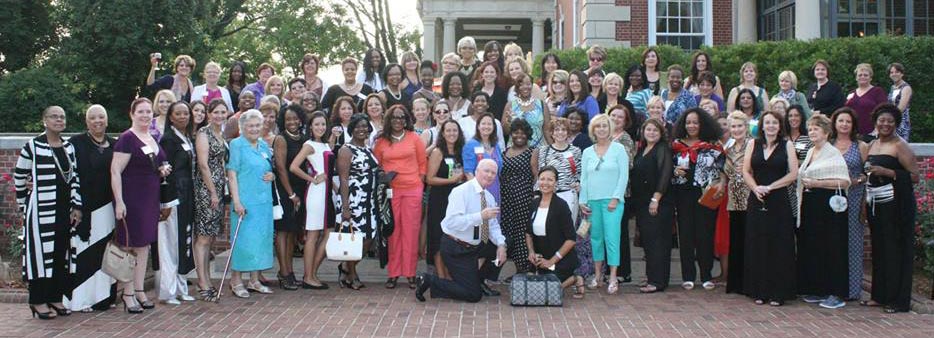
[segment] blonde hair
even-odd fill
[[[664,113],[665,109],[664,101],[661,97],[656,95],[657,96],[652,96],[647,102],[646,107],[646,111],[650,107],[656,104],[660,104]]]
[[[748,61],[744,63],[743,63],[740,69],[739,73],[741,83],[743,80],[743,73],[746,68],[751,68],[756,74],[756,81],[758,78],[758,72],[756,64],[752,62]]]
[[[622,78],[619,74],[615,72],[611,72],[605,76],[602,83],[602,87],[606,89],[606,86],[610,81],[615,80],[619,81],[620,87],[621,92],[619,93],[623,96],[625,96],[623,85],[624,85],[624,82]]]
[[[857,75],[860,70],[863,70],[868,72],[870,77],[874,76],[873,75],[873,70],[871,65],[867,63],[860,63],[855,67],[854,71],[854,75]]]
[[[163,89],[158,91],[154,97],[152,101],[153,109],[155,111],[159,114],[167,114],[169,111],[163,112],[158,112],[158,102],[161,97],[166,96],[169,100],[171,104],[177,101],[177,99],[172,91],[167,89]]]
[[[174,66],[176,70],[181,62],[184,62],[189,65],[192,70],[196,67],[196,63],[194,59],[190,56],[188,55],[182,54],[177,56],[174,60]]]
[[[832,130],[831,129],[832,124],[830,118],[823,114],[816,114],[809,118],[807,122],[807,126],[809,127],[813,125],[822,129],[826,134],[830,135]]]
[[[784,104],[784,109],[777,111],[783,115],[785,114],[787,109],[790,107],[790,103],[785,99],[778,96],[776,96],[769,100],[768,106],[768,110],[773,110],[771,107],[777,103],[781,103]]]
[[[568,92],[570,92],[569,86],[567,85],[570,75],[567,71],[559,69],[550,75],[548,86],[548,92],[549,96],[554,96],[554,89],[550,82],[556,80],[565,84],[566,90]]]
[[[734,111],[728,115],[728,119],[731,120],[735,120],[740,121],[744,123],[748,123],[749,118],[746,114],[741,111],[737,110]]]
[[[703,107],[706,103],[713,104],[719,111],[719,106],[716,102],[711,99],[707,98],[704,98],[700,100],[698,104],[698,107]]]
[[[271,85],[272,84],[274,80],[278,80],[282,85],[283,86],[282,91],[280,94],[274,96],[281,97],[285,94],[286,88],[286,84],[284,80],[281,76],[277,75],[272,75],[266,82],[264,88],[264,92],[268,95],[272,95],[268,93],[270,93]]]
[[[451,52],[446,54],[442,57],[441,61],[442,65],[446,60],[452,60],[459,65],[461,65],[460,64],[462,60],[458,53]]]
[[[404,70],[404,68],[406,63],[410,62],[408,61],[413,61],[420,62],[418,55],[411,51],[406,51],[408,52],[404,52],[401,56],[401,65],[402,65]]]
[[[791,85],[792,89],[796,88],[798,83],[797,77],[796,76],[794,72],[789,70],[785,70],[780,73],[778,77],[778,81],[785,80],[786,80],[791,83]]]
[[[586,53],[588,57],[596,56],[600,56],[605,62],[606,60],[607,55],[607,51],[604,47],[597,45],[593,45],[588,49]]]
[[[504,56],[509,54],[511,52],[518,52],[519,57],[520,59],[524,59],[524,54],[522,48],[518,45],[513,42],[511,42],[505,46],[503,50],[503,52]]]
[[[519,57],[507,62],[506,67],[506,72],[508,75],[508,70],[510,65],[514,63],[518,63],[519,64],[521,68],[523,73],[528,74],[532,73],[531,72],[531,68],[524,58]]]
[[[217,70],[218,70],[219,74],[222,70],[221,67],[218,63],[211,61],[207,63],[206,63],[204,67],[203,72],[206,73],[209,68],[213,68]]]
[[[597,114],[589,123],[588,130],[588,134],[592,141],[597,142],[597,138],[594,132],[596,125],[602,122],[607,123],[610,131],[614,130],[614,124],[612,120],[608,114]],[[610,137],[610,135],[607,136]]]

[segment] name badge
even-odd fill
[[[268,160],[269,159],[269,155],[266,153],[265,152],[261,153],[261,154],[264,160]]]
[[[186,151],[191,151],[191,146],[189,144],[185,143],[183,143],[182,146],[183,150]]]
[[[141,151],[146,155],[151,155],[155,152],[153,150],[150,146],[146,145],[143,145],[145,146],[141,147]]]
[[[389,188],[387,189],[386,190],[386,194],[389,199],[393,198],[393,189]]]
[[[807,144],[805,143],[795,143],[795,148],[799,150],[803,150],[807,148]]]
[[[452,158],[447,158],[446,157],[445,162],[449,167],[454,165],[454,159]]]
[[[475,155],[476,154],[483,154],[485,149],[481,146],[478,146],[474,148]]]

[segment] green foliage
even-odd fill
[[[4,55],[0,63],[0,77],[4,73],[26,67],[33,61],[36,56],[54,44],[58,40],[55,32],[56,28],[51,17],[51,6],[49,1],[37,0],[19,0],[17,1],[4,1],[0,9],[0,55]]]
[[[84,129],[83,119],[79,118],[77,113],[87,107],[80,95],[82,87],[74,83],[67,77],[59,73],[53,67],[24,68],[7,76],[0,83],[0,117],[0,130],[33,133],[42,131],[41,112],[48,106],[57,105],[63,107],[67,115],[67,128],[72,131]]]
[[[912,142],[934,142],[934,114],[930,114],[934,105],[934,95],[928,94],[928,88],[934,88],[934,79],[928,75],[934,73],[934,37],[904,37],[874,36],[862,38],[821,39],[809,41],[779,41],[704,47],[704,51],[711,55],[713,68],[721,80],[725,92],[739,83],[739,69],[744,62],[751,61],[757,65],[759,84],[773,94],[778,92],[778,75],[784,70],[792,70],[798,76],[798,90],[805,90],[814,81],[811,69],[815,60],[824,59],[831,63],[830,78],[840,83],[848,91],[856,87],[853,71],[858,63],[870,63],[874,71],[873,83],[887,90],[891,84],[886,66],[893,62],[901,62],[906,68],[905,80],[915,89],[911,104],[912,122]],[[605,71],[623,72],[630,65],[640,62],[645,47],[627,48],[609,48]],[[681,65],[689,71],[691,55],[676,47],[668,46],[658,46],[663,68],[676,63]],[[554,51],[560,58],[564,69],[586,69],[588,64],[585,49],[575,49]],[[540,56],[535,65],[535,73],[540,74]]]
[[[311,52],[318,54],[322,59],[323,64],[334,64],[344,57],[362,55],[365,49],[356,34],[344,20],[347,15],[346,8],[336,4],[326,6],[319,1],[299,0],[269,0],[249,2],[245,7],[244,13],[251,13],[238,18],[230,25],[236,33],[219,40],[217,47],[211,55],[212,59],[226,66],[234,60],[242,60],[251,66],[250,73],[262,62],[272,63],[280,70],[288,66],[293,67],[296,74],[301,74],[297,67],[304,54]]]

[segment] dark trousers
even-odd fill
[[[914,232],[910,225],[906,227],[899,219],[896,201],[885,203],[878,203],[873,207],[869,206],[868,217],[871,234],[872,282],[871,299],[886,306],[892,307],[899,311],[908,311],[910,307],[910,302],[913,266],[914,248]]]
[[[433,298],[446,298],[471,302],[478,302],[482,299],[481,281],[483,276],[478,268],[478,259],[492,247],[493,256],[495,257],[495,246],[489,243],[473,246],[457,242],[446,235],[442,235],[440,241],[440,254],[452,278],[451,280],[439,278],[435,275],[426,275],[425,278]],[[483,268],[490,270],[487,266],[492,266],[492,259],[487,258]]]
[[[629,227],[629,221],[637,215],[637,211],[633,210],[631,203],[631,198],[627,198],[621,206],[624,207],[624,212],[621,224],[620,256],[620,265],[617,275],[620,277],[630,277],[632,269],[631,252],[631,241]]]
[[[645,255],[647,282],[660,290],[664,290],[668,286],[670,278],[671,254],[671,225],[674,215],[673,206],[665,203],[659,205],[657,214],[653,217],[648,210],[648,204],[644,203],[640,205],[632,205],[640,235],[641,242]]]
[[[713,245],[715,225],[717,211],[705,207],[697,203],[703,192],[700,187],[678,187],[674,193],[676,202],[681,265],[683,281],[696,281],[697,273],[695,261],[700,270],[701,283],[712,280],[711,272],[713,265]]]
[[[64,225],[56,228],[54,236],[54,250],[52,254],[52,276],[44,278],[36,278],[29,281],[29,304],[62,303],[64,294],[70,287],[70,282],[68,275],[67,257],[70,247],[70,236],[68,227]]]
[[[744,250],[746,219],[746,210],[740,211],[729,211],[730,234],[729,247],[729,271],[727,279],[726,293],[742,293],[743,287],[743,271],[745,251]]]

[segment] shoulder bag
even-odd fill
[[[112,277],[117,281],[126,283],[132,281],[134,269],[137,264],[136,255],[129,246],[129,233],[125,218],[122,221],[125,231],[125,237],[127,246],[122,246],[118,244],[115,238],[116,234],[116,230],[114,230],[111,240],[107,243],[102,261],[101,270],[106,274]]]

